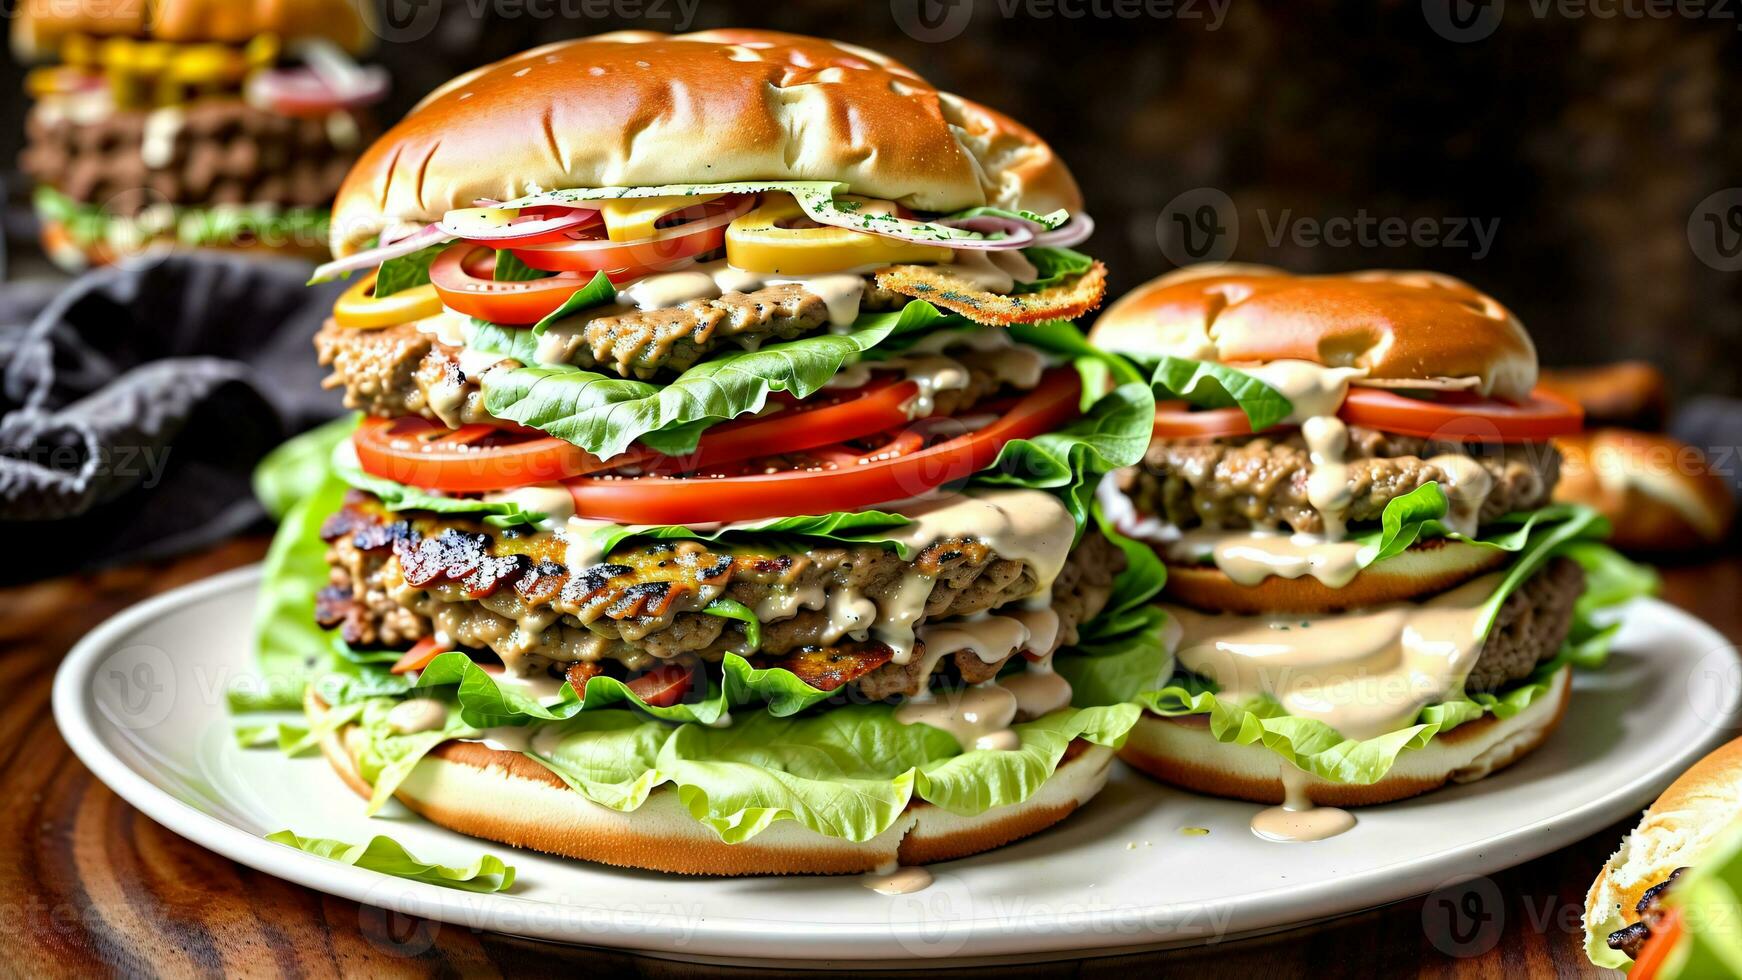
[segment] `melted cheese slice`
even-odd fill
[[[613,241],[631,241],[650,237],[655,234],[657,221],[672,211],[686,207],[697,206],[722,196],[723,195],[660,196],[625,199],[610,199],[595,202],[605,223],[608,238]]]

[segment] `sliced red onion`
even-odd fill
[[[412,254],[424,248],[450,240],[452,237],[433,224],[388,244],[378,246],[341,259],[337,259],[322,265],[316,269],[310,282],[325,282],[348,273],[372,269],[386,261]]]
[[[511,244],[514,240],[577,229],[597,220],[599,211],[591,209],[572,209],[565,213],[554,215],[521,215],[500,226],[475,226],[464,224],[462,218],[455,218],[456,211],[449,211],[438,225],[450,237],[492,244]]]
[[[253,75],[247,83],[246,96],[251,104],[286,113],[320,112],[343,108],[352,108],[377,102],[387,94],[388,76],[384,69],[372,66],[361,69],[345,88],[334,88],[327,79],[306,67],[264,70]]]
[[[1095,231],[1095,223],[1088,214],[1078,214],[1072,216],[1066,223],[1053,230],[1035,234],[1033,245],[1061,248],[1071,248],[1087,240]]]

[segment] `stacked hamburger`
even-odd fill
[[[46,250],[57,263],[74,270],[148,249],[212,247],[325,258],[329,203],[356,155],[375,131],[366,107],[386,94],[385,72],[351,62],[371,36],[358,5],[342,0],[304,0],[241,4],[199,0],[95,4],[28,0],[13,18],[13,49],[25,60],[55,62],[32,72],[27,83],[32,98],[21,168],[36,183],[35,200]]]
[[[1378,803],[1485,776],[1521,757],[1546,739],[1568,705],[1572,667],[1600,659],[1609,632],[1591,620],[1593,610],[1649,587],[1649,578],[1597,543],[1607,527],[1589,508],[1552,502],[1560,458],[1549,439],[1578,431],[1577,406],[1537,389],[1534,345],[1516,318],[1494,299],[1451,277],[1406,271],[1306,277],[1255,266],[1205,266],[1163,276],[1123,298],[1099,319],[1091,340],[1152,370],[1158,398],[1155,440],[1143,462],[1110,480],[1103,495],[1121,530],[1151,543],[1168,567],[1163,602],[1174,660],[1171,678],[1136,695],[1147,710],[1121,756],[1159,778],[1197,791],[1285,805],[1259,832],[1294,839],[1338,831],[1348,820],[1311,807]]]
[[[1155,409],[1149,386],[1126,364],[1093,351],[1069,320],[1099,304],[1105,270],[1070,247],[1089,234],[1075,182],[1047,145],[1012,119],[931,87],[905,67],[861,48],[763,31],[718,31],[674,37],[628,32],[545,47],[461,77],[434,93],[363,156],[336,200],[333,275],[355,275],[316,344],[348,402],[364,414],[288,447],[261,470],[264,496],[291,505],[270,560],[260,636],[269,673],[295,679],[311,659],[329,664],[302,695],[312,742],[375,808],[394,797],[438,823],[480,836],[615,865],[694,873],[845,872],[973,854],[1053,825],[1096,792],[1138,708],[1073,691],[1065,666],[1080,645],[1111,653],[1158,642],[1148,602],[1161,582],[1152,553],[1098,525],[1092,496],[1103,475],[1142,457]]]

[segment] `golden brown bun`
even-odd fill
[[[1496,300],[1453,277],[1419,271],[1372,271],[1322,276],[1297,276],[1270,267],[1232,264],[1188,267],[1150,281],[1113,304],[1098,320],[1089,339],[1105,350],[1152,357],[1164,354],[1203,360],[1246,363],[1296,358],[1328,365],[1367,368],[1369,380],[1402,381],[1475,378],[1480,394],[1522,400],[1537,382],[1537,352],[1520,322]]]
[[[1737,506],[1724,480],[1712,472],[1700,450],[1667,436],[1610,428],[1554,440],[1562,455],[1561,476],[1554,493],[1554,500],[1587,504],[1607,516],[1613,525],[1612,543],[1625,550],[1659,553],[1696,550],[1712,546],[1727,537]]]
[[[159,252],[219,251],[265,258],[300,259],[318,263],[327,259],[329,254],[323,245],[289,242],[280,245],[252,244],[191,248],[172,238],[157,239],[122,256],[103,243],[78,244],[70,237],[61,221],[42,220],[39,234],[44,252],[55,265],[66,271],[75,273],[125,260],[130,257]]]
[[[596,863],[680,874],[741,875],[862,873],[897,864],[911,866],[950,860],[993,849],[1050,828],[1094,796],[1105,785],[1114,750],[1080,741],[1071,744],[1053,776],[1027,801],[966,818],[916,799],[890,828],[868,842],[852,842],[817,834],[791,821],[779,821],[744,844],[727,844],[694,819],[671,787],[655,789],[639,809],[624,813],[591,802],[547,769],[519,753],[493,749],[476,742],[447,741],[430,753],[394,793],[399,801],[433,823],[467,835]],[[364,797],[371,790],[357,773],[355,761],[361,730],[352,724],[322,739],[322,750],[344,783]],[[311,690],[305,697],[305,710],[313,721],[325,715],[325,707]]]
[[[274,34],[289,41],[321,37],[354,52],[368,48],[374,35],[363,11],[371,5],[348,0],[65,0],[21,0],[13,18],[12,47],[23,58],[47,57],[66,36],[125,37],[187,43],[244,44],[260,34]]]
[[[1544,368],[1541,373],[1541,384],[1575,400],[1584,409],[1587,425],[1618,425],[1637,428],[1654,429],[1661,425],[1667,411],[1667,383],[1661,371],[1650,363],[1641,361],[1624,361],[1598,366],[1570,368]]]
[[[1596,940],[1589,948],[1601,949],[1607,935],[1638,920],[1635,907],[1646,890],[1667,879],[1676,868],[1696,866],[1709,845],[1742,814],[1742,738],[1715,749],[1676,779],[1646,811],[1635,829],[1625,838],[1594,881],[1588,893],[1584,917],[1587,937]]]
[[[1213,566],[1167,563],[1166,599],[1206,611],[1254,615],[1273,612],[1320,613],[1370,607],[1390,602],[1409,601],[1446,590],[1505,564],[1512,557],[1506,552],[1443,539],[1432,539],[1418,543],[1403,553],[1362,570],[1343,588],[1332,588],[1310,577],[1287,579],[1271,575],[1255,586],[1241,585]]]
[[[1451,782],[1463,783],[1482,778],[1514,762],[1539,746],[1560,723],[1571,694],[1570,668],[1563,668],[1554,678],[1551,690],[1518,714],[1503,720],[1489,714],[1436,737],[1422,748],[1401,753],[1387,775],[1369,785],[1340,784],[1309,775],[1307,794],[1315,804],[1344,807],[1374,805],[1425,793]],[[1210,733],[1206,716],[1164,718],[1145,713],[1118,754],[1123,761],[1167,783],[1206,794],[1280,805],[1285,798],[1279,768],[1286,763],[1275,753],[1259,744],[1245,745],[1218,742]]]
[[[338,194],[333,231],[334,254],[348,255],[391,222],[429,222],[479,199],[510,200],[539,190],[746,180],[829,180],[846,182],[853,193],[897,201],[920,211],[950,211],[985,204],[1041,210],[1080,209],[1080,191],[1065,166],[1033,132],[993,110],[935,89],[908,68],[882,55],[838,42],[760,30],[715,30],[676,36],[645,32],[619,32],[549,45],[463,75],[434,91],[360,159]]]

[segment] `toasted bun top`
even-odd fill
[[[831,41],[760,30],[717,30],[675,36],[646,32],[618,32],[541,47],[458,77],[432,93],[362,156],[338,194],[333,223],[334,254],[349,254],[391,223],[431,221],[480,199],[509,200],[542,190],[752,180],[829,180],[846,182],[852,193],[893,200],[920,211],[949,211],[987,204],[1041,211],[1080,208],[1080,193],[1068,170],[1033,132],[997,112],[932,87],[908,68],[876,52]]]
[[[352,0],[107,0],[23,0],[14,15],[12,32],[13,48],[25,57],[47,56],[66,36],[123,37],[185,43],[243,44],[261,34],[275,34],[288,41],[321,37],[354,52],[368,47],[374,35],[363,11],[372,6]]]
[[[1716,543],[1726,538],[1737,507],[1726,482],[1713,472],[1701,451],[1669,436],[1615,428],[1603,428],[1556,440],[1562,455],[1561,477],[1554,498],[1593,506],[1611,520],[1617,545],[1638,550],[1675,550]]]
[[[1108,350],[1135,355],[1165,355],[1224,362],[1263,362],[1293,358],[1333,366],[1367,368],[1370,380],[1415,381],[1473,378],[1477,392],[1500,398],[1523,399],[1535,385],[1537,372],[1536,350],[1520,322],[1496,300],[1453,277],[1418,271],[1371,271],[1321,276],[1298,276],[1266,266],[1228,264],[1188,267],[1151,281],[1114,303],[1098,320],[1090,340]]]

